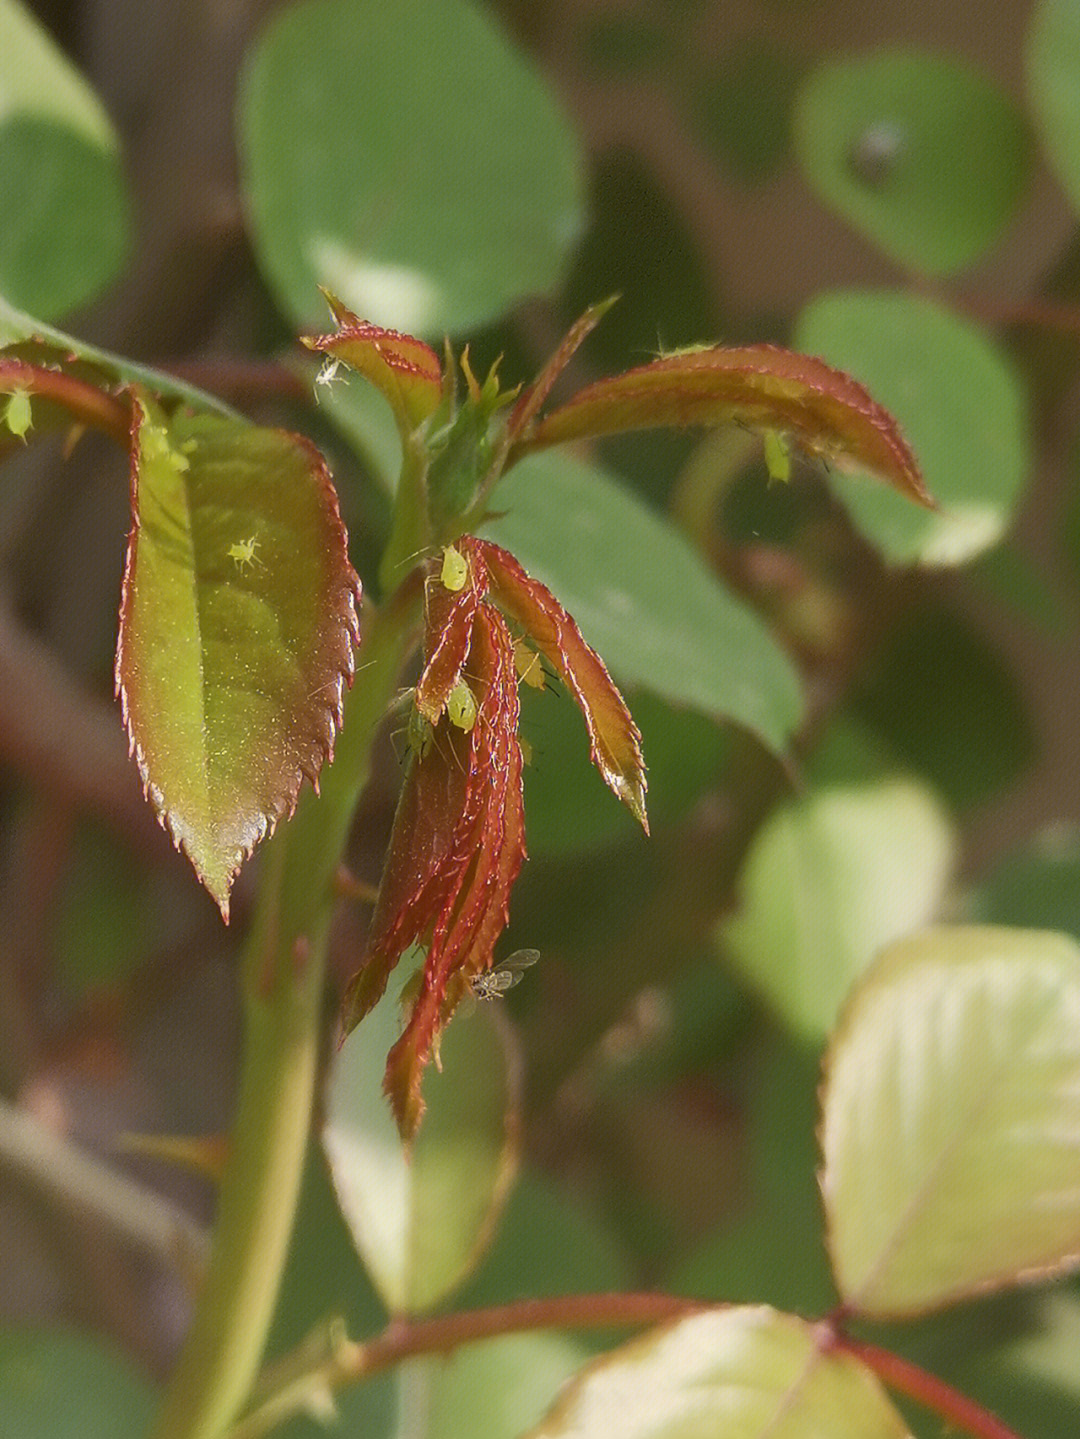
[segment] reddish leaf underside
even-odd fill
[[[421,1079],[435,1039],[464,989],[463,981],[491,966],[495,941],[507,923],[510,893],[525,857],[521,751],[517,735],[519,705],[512,639],[503,619],[487,605],[478,611],[468,674],[478,698],[478,714],[471,734],[472,752],[465,805],[456,827],[448,868],[454,880],[433,919],[432,935],[419,993],[402,1036],[389,1052],[384,1085],[404,1139],[413,1137],[422,1115]]]
[[[589,733],[592,760],[611,789],[648,832],[645,799],[647,785],[639,731],[599,655],[587,644],[573,619],[546,587],[528,575],[513,556],[492,542],[469,537],[459,543],[464,553],[481,557],[490,582],[490,593],[506,613],[521,626],[551,664],[580,707]]]
[[[755,429],[785,431],[809,451],[845,468],[865,469],[918,503],[934,508],[916,460],[894,419],[855,379],[820,360],[767,344],[728,349],[716,348],[665,357],[650,364],[592,384],[539,421],[511,452],[512,459],[532,450],[573,440],[645,428],[717,424],[738,422]]]
[[[425,666],[416,690],[416,708],[430,723],[436,724],[442,714],[468,655],[477,609],[487,588],[486,572],[479,556],[472,554],[464,559],[469,569],[466,581],[458,591],[452,591],[444,584],[437,560],[431,563],[425,584]]]
[[[179,414],[168,420],[152,401],[136,396],[131,473],[132,524],[125,567],[115,677],[131,745],[146,790],[164,824],[228,919],[230,884],[254,845],[294,808],[304,777],[316,784],[341,722],[343,685],[352,681],[360,585],[347,557],[346,538],[330,476],[317,450],[301,437],[215,416]]]
[[[402,433],[410,433],[437,408],[442,398],[443,382],[441,361],[431,348],[416,338],[363,321],[327,291],[322,290],[340,327],[336,335],[302,337],[302,343],[309,348],[336,358],[368,379],[385,397],[393,409]]]

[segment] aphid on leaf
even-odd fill
[[[409,750],[421,761],[426,757],[434,740],[434,730],[430,722],[414,706],[411,708],[406,728],[406,744]]]
[[[514,641],[514,657],[515,667],[519,680],[534,689],[543,690],[547,687],[540,656],[523,641],[519,639]]]
[[[254,535],[244,540],[236,542],[229,546],[227,553],[228,558],[233,560],[238,570],[242,572],[257,565],[261,568],[266,568],[258,557],[256,552],[261,542]]]
[[[17,389],[10,394],[5,408],[4,419],[7,427],[14,436],[25,441],[26,434],[32,426],[31,407],[29,391]]]
[[[337,377],[341,364],[340,358],[335,356],[326,356],[315,378],[316,389],[315,394],[316,402],[319,403],[318,386],[329,390]]]
[[[774,430],[767,430],[764,434],[764,460],[771,481],[788,482],[791,477],[791,454],[784,436]]]
[[[452,689],[447,701],[447,714],[452,725],[466,732],[472,731],[477,715],[477,706],[475,697],[470,687],[464,680],[459,678]]]
[[[440,577],[442,583],[446,589],[452,592],[457,592],[463,589],[468,579],[469,573],[468,563],[464,556],[453,546],[447,546],[444,551],[442,568]]]
[[[501,997],[520,982],[525,970],[535,964],[541,955],[537,949],[522,949],[515,952],[488,972],[475,976],[470,982],[472,993],[477,999],[490,1000]]]

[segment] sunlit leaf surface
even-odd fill
[[[253,243],[275,295],[302,328],[319,323],[321,306],[315,285],[323,283],[364,319],[430,338],[482,324],[525,295],[556,287],[583,225],[583,169],[574,132],[534,67],[502,34],[488,8],[462,0],[410,0],[407,24],[398,8],[373,0],[309,0],[277,10],[251,54],[240,98],[240,134]]]
[[[128,547],[116,672],[129,738],[149,795],[164,824],[226,916],[231,880],[255,844],[294,807],[303,779],[316,780],[340,724],[343,686],[352,675],[358,583],[346,556],[345,536],[330,478],[316,450],[297,436],[206,415],[166,417],[147,400],[139,402],[132,463],[133,525]]]
[[[566,1391],[530,1439],[650,1439],[816,1439],[910,1439],[907,1428],[870,1373],[848,1357],[821,1353],[812,1325],[762,1306],[703,1312],[632,1341],[591,1365]]]
[[[862,1313],[878,1316],[912,1314],[1037,1274],[1058,1272],[1080,1260],[1080,948],[1070,937],[1048,932],[976,926],[932,929],[891,946],[852,996],[827,1060],[823,1104],[824,1193],[834,1274],[845,1302]]]
[[[408,1151],[381,1091],[386,1052],[399,1037],[401,1018],[397,992],[390,990],[336,1056],[330,1080],[323,1140],[339,1202],[360,1256],[388,1308],[394,1313],[415,1313],[431,1308],[455,1289],[474,1268],[489,1239],[515,1167],[517,1134],[516,1062],[498,1012],[485,1005],[449,1024],[441,1044],[441,1072],[428,1073],[425,1084],[426,1116]]]
[[[812,1039],[822,1039],[831,1027],[844,994],[882,946],[936,918],[953,865],[956,844],[950,822],[932,791],[914,780],[892,779],[863,785],[827,788],[777,809],[754,840],[739,883],[740,905],[735,917],[722,928],[723,944],[748,982],[764,994],[796,1032]]]

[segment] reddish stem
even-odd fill
[[[702,1301],[664,1294],[644,1293],[612,1293],[564,1296],[523,1301],[416,1322],[401,1320],[391,1324],[380,1336],[355,1348],[354,1377],[368,1377],[414,1356],[449,1352],[461,1345],[508,1334],[547,1329],[586,1329],[654,1324],[684,1316],[706,1307]]]
[[[125,448],[129,448],[131,412],[129,404],[97,385],[78,378],[64,371],[35,365],[16,359],[0,359],[0,393],[23,391],[48,399],[67,409],[78,422],[106,433]]]
[[[1020,1439],[1019,1435],[986,1409],[945,1382],[891,1351],[874,1346],[838,1333],[832,1346],[861,1361],[892,1389],[909,1397],[950,1424],[979,1439]]]

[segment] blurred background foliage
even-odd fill
[[[260,419],[313,433],[334,467],[357,566],[370,582],[387,527],[394,448],[368,396],[350,390],[315,407],[292,333],[324,324],[315,284],[363,273],[373,320],[470,345],[474,369],[527,379],[586,304],[617,291],[623,297],[574,363],[575,384],[695,341],[791,343],[848,368],[895,412],[924,462],[935,514],[804,459],[790,487],[770,483],[759,445],[744,433],[644,435],[603,442],[592,458],[619,487],[617,501],[598,480],[564,543],[565,506],[524,487],[495,528],[539,574],[579,584],[644,733],[654,839],[646,845],[588,769],[575,715],[554,689],[524,697],[530,862],[516,893],[509,942],[541,949],[542,961],[508,1000],[525,1069],[521,1176],[491,1248],[454,1303],[645,1284],[819,1312],[831,1303],[814,1172],[817,1060],[838,1001],[881,943],[936,916],[1080,932],[1077,427],[1080,419],[1080,7],[1066,0],[975,7],[820,0],[526,0],[388,8],[347,0],[316,5],[39,0],[32,12],[96,93],[54,74],[10,4],[0,5],[0,69],[20,82],[0,103],[0,292],[12,303],[110,350],[186,374]],[[8,459],[0,495],[0,749],[1,1073],[4,1088],[68,1137],[113,1159],[122,1130],[212,1133],[228,1127],[235,1060],[233,965],[251,889],[245,876],[229,933],[144,810],[111,700],[111,659],[126,517],[125,482],[116,458],[86,438],[66,464],[50,441]],[[85,1216],[65,1219],[31,1181],[0,1171],[0,1433],[55,1436],[87,1390],[136,1412],[172,1353],[189,1304],[184,1282]],[[1029,1439],[1066,1433],[1080,1414],[1074,1367],[1080,1293],[1070,1281],[889,1332],[887,1341],[996,1405]],[[430,1434],[478,1435],[475,1392],[524,1395],[482,1433],[517,1433],[592,1346],[550,1337],[481,1348],[435,1383]],[[274,1342],[286,1346],[337,1306],[362,1335],[381,1315],[314,1162]],[[390,725],[352,843],[355,872],[376,881],[400,775]],[[61,1417],[25,1430],[18,1396],[34,1364],[88,1377],[53,1395]],[[394,1382],[384,1379],[342,1397],[355,1432],[393,1433]],[[209,1216],[210,1186],[148,1159],[123,1159],[125,1171]],[[26,1338],[28,1321],[103,1333],[141,1377],[84,1339]],[[342,911],[334,945],[339,978],[356,962],[365,913]],[[604,612],[598,592],[665,590],[666,597]],[[764,622],[738,642],[719,629],[738,604]],[[669,543],[712,576],[701,599]],[[512,184],[484,181],[490,150]],[[764,719],[739,699],[760,684]],[[576,548],[592,524],[595,567]]]

